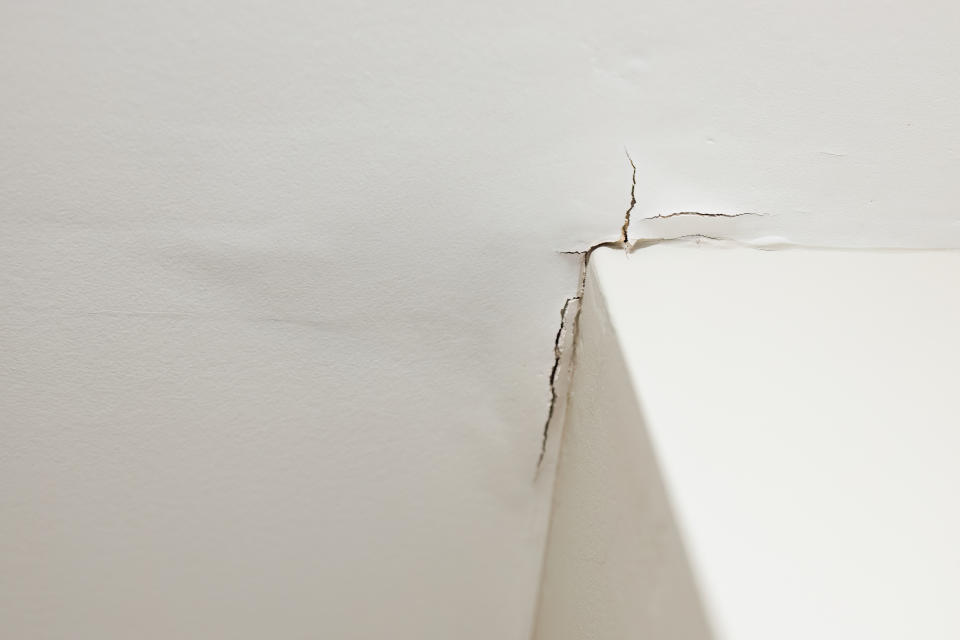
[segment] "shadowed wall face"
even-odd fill
[[[647,436],[645,422],[595,275],[590,272],[580,315],[573,376],[563,431],[535,636],[536,640],[628,640],[638,638],[658,638],[676,640],[709,640],[711,636],[651,442]]]

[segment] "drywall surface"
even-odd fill
[[[958,506],[960,438],[955,391],[960,383],[960,340],[955,329],[960,323],[960,251],[766,251],[693,241],[646,247],[631,254],[600,250],[593,255],[590,283],[603,294],[606,312],[584,313],[572,391],[594,385],[597,397],[611,403],[592,414],[578,411],[579,395],[572,395],[560,460],[556,498],[558,515],[568,500],[595,507],[598,517],[554,519],[545,571],[544,595],[561,594],[552,609],[541,608],[541,615],[591,623],[600,611],[608,626],[645,624],[652,617],[641,594],[672,583],[652,571],[631,576],[619,570],[648,560],[659,549],[638,533],[628,540],[621,533],[637,520],[664,512],[647,504],[648,485],[636,482],[601,483],[618,465],[575,465],[596,455],[599,442],[613,462],[635,451],[635,476],[658,468],[716,638],[748,640],[770,638],[956,638],[960,632],[955,596],[960,590],[960,510]],[[600,356],[614,362],[610,345],[589,351],[591,336],[601,331],[620,347],[625,365],[599,369],[591,364]],[[585,564],[586,548],[603,568],[584,572],[600,578],[600,585],[579,583],[569,570]],[[622,599],[606,598],[599,608],[590,594],[614,589],[626,594]],[[614,416],[635,415],[632,433]],[[610,514],[617,514],[622,527],[608,528]],[[585,633],[569,637],[628,637]],[[643,454],[645,437],[654,454]],[[666,633],[657,637],[700,637]],[[594,379],[581,383],[582,371]]]
[[[704,613],[672,511],[625,364],[619,341],[610,324],[602,294],[591,278],[578,322],[575,371],[570,388],[557,471],[550,530],[546,550],[536,629],[533,637],[537,640],[611,640],[637,638],[670,638],[705,639],[710,637]]]
[[[594,241],[621,223],[630,174],[619,139],[592,129],[591,64],[561,33],[575,26],[568,12],[552,18],[544,6],[266,2],[76,3],[43,0],[0,7],[0,81],[3,86],[0,165],[0,626],[10,638],[528,638],[546,529],[548,473],[535,482],[560,305],[577,283],[577,259],[554,251]]]
[[[954,4],[814,3],[778,8],[747,3],[501,2],[145,2],[37,0],[0,6],[0,417],[0,609],[7,634],[28,637],[252,637],[319,634],[347,638],[527,638],[531,626],[553,459],[536,476],[559,310],[576,287],[578,257],[556,253],[616,238],[627,205],[631,172],[622,149],[627,145],[639,168],[636,216],[690,210],[765,212],[769,216],[702,222],[700,230],[745,238],[774,235],[798,242],[940,246],[957,243],[955,99]],[[672,219],[637,226],[644,236],[688,232]]]
[[[960,122],[951,105],[960,92],[959,61],[954,51],[960,12],[958,4],[937,0],[917,6],[899,2],[858,0],[840,3],[818,0],[800,3],[728,2],[642,2],[622,11],[615,47],[599,32],[590,39],[609,86],[621,94],[617,114],[631,122],[627,141],[639,169],[637,218],[679,211],[768,213],[766,217],[740,220],[734,230],[718,221],[672,221],[685,230],[727,237],[778,236],[795,243],[837,246],[960,246],[960,216],[955,205],[960,171]],[[666,222],[635,229],[654,238],[680,229]]]

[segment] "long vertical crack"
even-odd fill
[[[544,427],[541,448],[537,464],[538,470],[545,455],[549,427],[552,421],[559,399],[559,394],[557,384],[557,376],[563,354],[562,343],[568,324],[567,313],[572,302],[577,301],[579,310],[579,301],[583,298],[579,295],[566,298],[561,310],[560,315],[560,325],[557,331],[554,342],[554,360],[549,379],[549,383],[551,395],[547,416]]]
[[[572,327],[574,332],[571,346],[574,356],[577,330],[582,307],[582,303],[590,257],[596,249],[608,247],[629,249],[629,228],[632,211],[636,204],[637,167],[626,148],[625,153],[632,170],[630,194],[630,202],[625,212],[619,240],[602,242],[581,251],[566,251],[561,253],[581,255],[580,274],[576,295],[567,298],[561,308],[560,315],[560,325],[554,339],[554,361],[549,379],[550,399],[547,415],[544,425],[541,446],[537,464],[538,472],[545,455],[549,433],[559,401],[558,375],[564,353],[563,344],[567,330]],[[572,319],[566,318],[572,302],[577,302],[575,312]]]
[[[636,165],[630,155],[629,151],[625,148],[624,150],[632,169],[632,180],[630,192],[630,202],[625,214],[624,221],[621,230],[620,241],[625,244],[629,242],[629,227],[631,219],[631,213],[637,201],[635,195],[637,171]]]

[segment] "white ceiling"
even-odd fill
[[[616,238],[630,194],[627,148],[639,167],[635,218],[678,211],[766,213],[734,220],[674,219],[633,225],[633,237],[695,232],[816,244],[957,246],[960,227],[955,211],[957,59],[953,53],[958,9],[943,0],[910,9],[891,3],[596,2],[99,2],[94,5],[44,0],[0,7],[0,177],[0,407],[5,423],[0,451],[0,517],[6,524],[0,585],[14,635],[114,637],[257,637],[318,632],[334,637],[525,638],[532,620],[550,477],[533,480],[550,393],[547,384],[561,304],[577,288],[577,257],[557,253]]]

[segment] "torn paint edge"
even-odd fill
[[[553,424],[563,412],[558,411],[560,405],[566,405],[568,401],[569,382],[574,372],[579,323],[590,258],[594,251],[603,248],[623,249],[628,255],[639,249],[671,240],[696,238],[723,241],[723,238],[693,234],[675,238],[641,239],[631,241],[629,235],[631,216],[636,204],[637,167],[627,148],[623,148],[631,169],[630,199],[617,240],[600,242],[581,250],[560,251],[561,254],[580,255],[579,280],[575,295],[566,298],[560,310],[560,321],[553,344],[554,360],[548,380],[550,397],[542,432],[541,445],[536,466],[535,480],[539,474],[547,451]],[[763,216],[767,214],[754,212],[734,213],[707,213],[690,211],[655,215],[643,218],[644,221],[679,217],[732,218],[747,216]],[[576,308],[570,318],[571,308],[574,303]],[[565,357],[569,350],[569,358]]]
[[[558,373],[564,368],[564,387],[573,373],[579,322],[590,257],[595,250],[606,247],[629,250],[629,229],[632,212],[636,204],[637,167],[628,150],[625,146],[624,151],[631,168],[630,200],[626,209],[619,239],[597,243],[584,250],[563,251],[559,253],[580,255],[579,280],[575,295],[566,298],[560,310],[560,324],[554,340],[554,361],[549,379],[550,398],[542,433],[541,445],[536,466],[535,480],[542,466],[547,449],[552,425],[558,414],[557,408],[562,396],[564,407],[567,403],[568,389],[561,397]],[[571,320],[567,319],[570,304],[576,302],[576,309]],[[568,367],[561,367],[566,351],[570,352]],[[565,338],[570,333],[569,348],[565,344]]]

